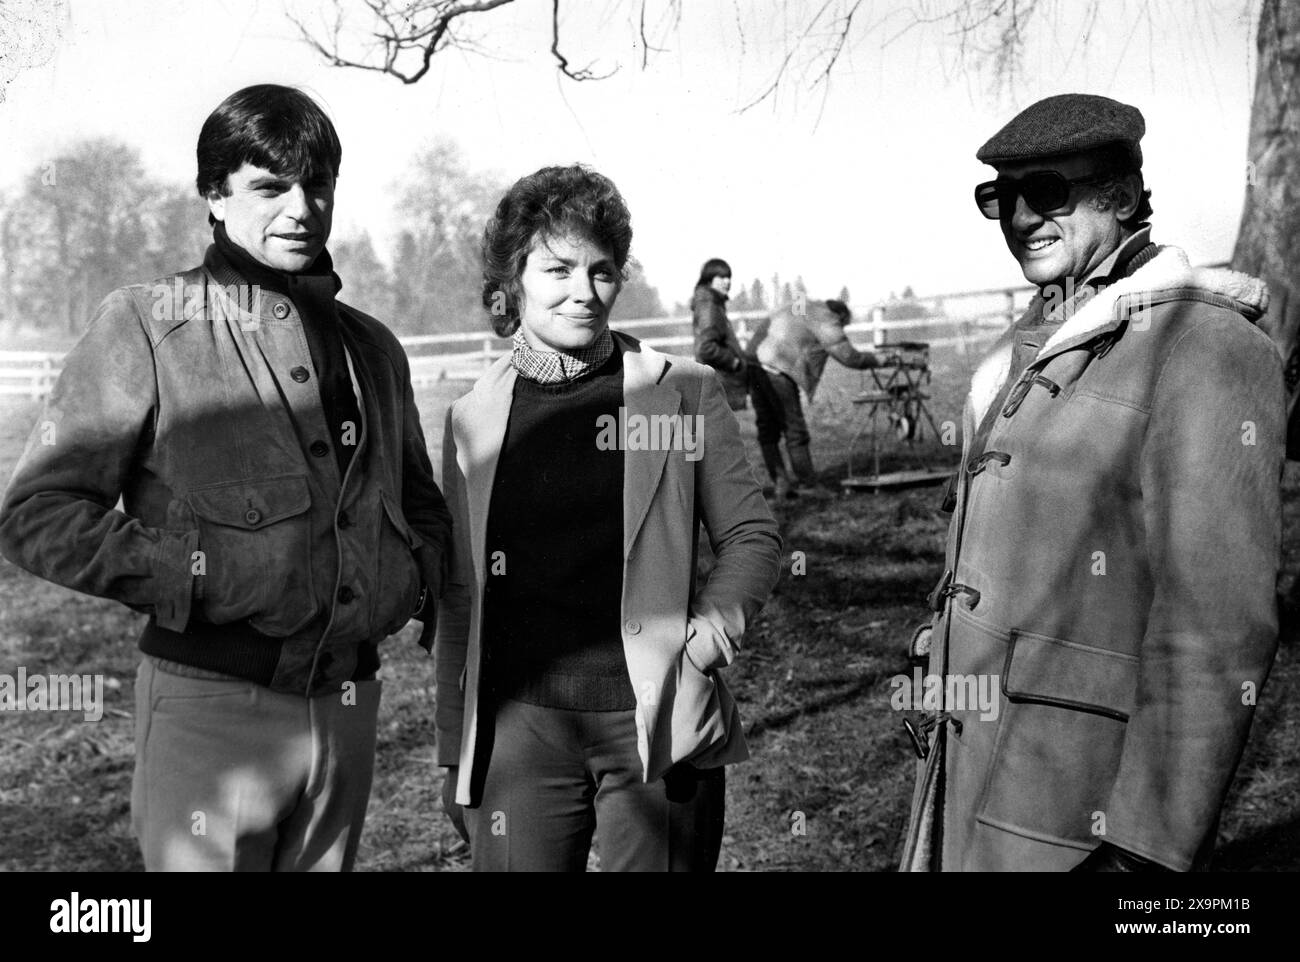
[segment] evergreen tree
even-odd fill
[[[664,316],[665,312],[659,293],[656,288],[647,282],[642,266],[634,261],[629,264],[629,276],[622,288],[611,312],[611,320],[628,320],[657,318]]]
[[[377,255],[368,232],[363,232],[358,238],[341,240],[331,244],[331,252],[337,272],[344,285],[339,295],[342,301],[378,318],[383,323],[404,333],[403,324],[409,318],[397,318],[393,316],[394,289],[389,272]]]

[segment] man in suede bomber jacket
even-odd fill
[[[451,520],[432,474],[402,346],[384,325],[334,299],[340,285],[326,249],[341,150],[333,125],[311,98],[292,88],[260,84],[234,93],[207,118],[198,143],[198,183],[214,222],[214,243],[199,268],[109,294],[71,354],[0,504],[0,550],[16,564],[54,583],[121,602],[150,616],[139,643],[144,656],[136,682],[136,767],[132,798],[133,823],[149,870],[347,870],[353,862],[370,792],[379,693],[377,645],[415,616],[426,623],[420,644],[430,648]]]

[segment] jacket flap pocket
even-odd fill
[[[216,524],[248,530],[255,530],[284,519],[307,511],[312,503],[306,476],[290,475],[251,481],[229,482],[191,490],[188,496],[188,502],[199,517]]]
[[[1123,720],[1131,713],[1136,696],[1137,660],[1135,656],[1019,630],[1012,630],[1002,680],[1002,691],[1010,699],[1051,704],[1097,712]]]
[[[410,526],[399,507],[386,490],[380,490],[381,497],[385,511],[390,521],[410,547],[414,550],[422,545],[423,541]]]

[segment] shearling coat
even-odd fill
[[[1005,336],[975,374],[966,406],[964,463],[948,545],[944,589],[938,591],[928,672],[948,678],[995,677],[996,717],[956,698],[919,775],[903,868],[917,870],[1069,870],[1104,840],[1177,871],[1202,863],[1213,845],[1218,813],[1247,737],[1256,698],[1271,666],[1277,643],[1275,588],[1280,556],[1280,483],[1286,422],[1281,366],[1276,348],[1256,326],[1268,296],[1259,281],[1226,271],[1192,270],[1182,251],[1166,247],[1135,273],[1096,294],[1048,339],[999,410],[988,410],[1008,374],[1011,339]],[[971,451],[971,440],[984,416],[995,419],[982,451]]]
[[[632,687],[637,696],[636,724],[644,781],[654,781],[680,760],[706,769],[749,757],[739,713],[719,670],[734,660],[747,626],[769,596],[779,576],[781,541],[776,524],[752,472],[737,425],[715,373],[701,364],[656,352],[624,334],[613,333],[624,364],[624,404],[629,425],[672,416],[699,417],[702,457],[661,446],[651,450],[625,450],[623,498],[624,561],[621,605],[623,646]],[[493,481],[510,411],[516,373],[508,356],[497,361],[466,395],[450,408],[444,437],[443,484],[454,525],[453,554],[436,635],[436,717],[439,764],[459,767],[456,803],[474,806],[479,722],[483,591],[486,575],[486,532]],[[717,561],[706,582],[696,585],[695,556],[699,523],[704,525]]]

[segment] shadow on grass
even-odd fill
[[[802,718],[807,718],[846,704],[873,693],[887,679],[905,671],[904,663],[900,658],[899,665],[863,675],[847,685],[806,700],[795,708],[762,714],[746,729],[746,738],[756,739],[769,732],[783,728]]]
[[[1250,871],[1294,871],[1300,868],[1300,814],[1286,822],[1278,824],[1225,844],[1216,851],[1210,866],[1211,871],[1235,872]]]
[[[0,860],[0,870],[25,871],[66,871],[133,872],[144,871],[138,845],[129,828],[129,787],[108,813],[70,804],[64,796],[47,803],[0,804],[0,824],[5,827],[3,856]]]
[[[917,619],[926,614],[925,598],[933,588],[939,572],[927,564],[922,571],[882,571],[866,575],[851,571],[828,572],[811,570],[803,585],[796,588],[784,581],[777,590],[792,605],[833,612],[863,604],[876,608],[897,606],[916,609]]]

